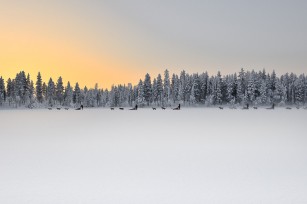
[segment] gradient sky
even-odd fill
[[[172,1],[162,0],[150,1],[132,0],[128,1],[68,0],[31,0],[0,0],[0,74],[6,78],[15,76],[16,72],[23,70],[32,74],[32,79],[40,70],[45,81],[50,75],[55,79],[61,75],[65,82],[69,79],[72,83],[79,81],[82,86],[87,85],[93,87],[95,82],[99,83],[100,87],[108,87],[113,83],[135,83],[148,72],[155,76],[166,68],[173,72],[178,72],[183,69],[190,73],[207,71],[213,75],[219,70],[224,74],[239,71],[241,67],[248,69],[260,69],[265,68],[269,71],[274,69],[279,73],[291,72],[306,73],[307,67],[307,1],[275,1],[263,0],[251,1],[247,0],[241,1],[234,0],[216,1]]]

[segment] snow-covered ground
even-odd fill
[[[81,111],[67,110],[0,110],[0,204],[84,204],[202,204],[206,203],[227,204],[291,204],[307,204],[307,110],[286,109],[266,110],[223,110],[208,108],[189,108],[181,111],[161,110],[154,111],[149,109],[136,111],[100,109],[93,109]]]

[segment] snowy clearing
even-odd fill
[[[19,204],[23,203],[40,204],[77,204],[81,203],[98,204],[188,204],[211,203],[244,204],[255,203],[270,204],[307,203],[307,136],[306,132],[307,110],[286,109],[267,110],[263,109],[253,110],[227,110],[192,108],[179,111],[142,109],[137,111],[100,109],[93,109],[81,111],[67,110],[0,110],[0,204]]]

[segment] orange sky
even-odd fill
[[[0,8],[0,23],[1,27],[0,44],[0,75],[6,79],[15,77],[16,73],[23,70],[31,75],[32,80],[36,80],[37,74],[39,70],[43,76],[43,80],[47,82],[50,76],[55,81],[61,75],[66,83],[68,79],[73,84],[78,81],[81,86],[86,86],[93,87],[96,82],[102,88],[109,88],[112,84],[125,83],[136,83],[143,73],[137,75],[136,67],[138,67],[137,63],[133,62],[115,50],[119,50],[118,45],[102,35],[98,40],[90,36],[94,30],[90,30],[86,22],[78,22],[78,17],[72,20],[66,10],[59,11],[59,16],[52,16],[52,12],[36,8],[36,4],[30,5],[16,5],[7,3],[7,9],[4,7]],[[101,48],[101,43],[105,46]],[[45,7],[50,6],[46,3]]]
[[[16,73],[22,70],[30,73],[34,80],[39,70],[42,73],[44,81],[48,81],[48,77],[53,77],[54,80],[61,75],[65,81],[70,80],[74,83],[77,81],[83,86],[85,85],[92,86],[97,82],[101,86],[108,87],[113,83],[127,83],[127,79],[133,80],[137,76],[133,76],[132,72],[124,71],[128,69],[121,69],[125,66],[118,59],[102,55],[96,56],[91,53],[83,51],[76,45],[70,44],[64,41],[49,39],[47,39],[43,36],[35,36],[35,40],[32,39],[33,34],[24,32],[22,36],[15,36],[12,34],[8,36],[1,35],[0,44],[7,49],[0,49],[1,70],[0,74],[7,79],[9,77],[14,77]]]
[[[31,75],[34,80],[39,70],[42,74],[45,82],[52,76],[55,81],[61,75],[66,82],[68,79],[74,84],[77,80],[82,86],[87,85],[93,87],[96,82],[102,87],[107,88],[113,83],[125,83],[130,82],[126,79],[132,80],[132,82],[137,81],[138,76],[132,74],[136,72],[127,71],[134,68],[123,64],[120,60],[115,57],[102,53],[94,53],[90,50],[86,50],[86,46],[84,46],[65,39],[65,36],[56,38],[49,33],[43,33],[33,26],[32,28],[28,25],[18,25],[18,27],[14,27],[6,30],[0,37],[0,74],[6,79],[9,77],[14,77],[16,73],[23,70]],[[130,69],[122,69],[125,67]]]

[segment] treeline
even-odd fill
[[[163,78],[160,73],[156,78],[151,78],[150,74],[146,74],[144,80],[141,79],[137,85],[113,85],[110,90],[106,89],[99,89],[97,84],[92,88],[80,88],[78,82],[73,86],[68,82],[65,87],[61,76],[55,82],[51,77],[47,83],[42,81],[41,73],[38,73],[34,83],[30,76],[23,71],[19,72],[14,79],[10,78],[6,81],[0,76],[0,106],[17,107],[23,106],[30,107],[63,106],[79,106],[82,104],[86,107],[106,107],[133,106],[137,104],[140,106],[166,106],[180,103],[184,105],[232,105],[241,104],[266,105],[274,103],[278,105],[303,105],[307,100],[307,78],[304,74],[298,75],[291,73],[287,73],[278,77],[275,72],[268,73],[264,70],[259,72],[242,70],[238,73],[222,76],[219,71],[216,76],[210,76],[207,72],[199,74],[189,74],[183,71],[179,75],[175,74],[170,75],[168,70],[164,71]]]

